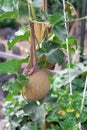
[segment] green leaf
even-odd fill
[[[72,127],[75,127],[75,122],[74,124],[75,121],[74,120],[69,118],[70,119],[65,119],[64,121],[60,121],[59,123],[61,127],[62,130],[76,130]]]
[[[24,75],[20,74],[19,76],[18,74],[17,80],[20,84],[22,86],[28,83],[29,82],[29,78],[28,80]]]
[[[10,93],[6,96],[5,101],[13,101],[13,95],[14,94]]]
[[[13,39],[9,41],[8,41],[7,45],[8,43],[8,49],[11,50],[16,43],[21,41],[24,40],[29,40],[29,32],[27,30],[23,35],[17,36]]]
[[[58,116],[49,116],[47,119],[48,122],[58,122]]]
[[[57,23],[53,28],[53,31],[58,38],[62,40],[64,40],[66,36],[66,31],[64,25],[61,25]]]
[[[10,96],[10,99],[12,99],[12,98],[14,95],[17,95],[20,92],[20,90],[22,90],[22,88],[25,84],[27,84],[29,81],[24,75],[18,75],[17,79],[15,81],[12,81],[12,82],[7,82],[3,85],[3,87],[2,87],[4,91],[9,91],[9,93],[6,99],[6,101],[8,99],[9,100],[9,96]],[[10,94],[10,95],[9,95]]]
[[[21,86],[19,82],[16,80],[13,82],[13,96],[18,94],[22,88],[24,86]]]
[[[70,64],[70,68],[74,68],[74,65],[71,61]],[[67,68],[69,68],[69,64],[67,62],[66,67]]]
[[[50,128],[46,130],[61,130],[60,129],[58,125],[55,125],[51,124],[51,129]]]
[[[4,91],[9,91],[10,93],[14,92],[12,91],[13,89],[13,82],[6,82],[2,87]]]
[[[73,54],[74,52],[75,54],[75,48],[77,48],[77,39],[75,37],[71,36],[69,37],[68,38],[68,42],[69,48],[69,52]],[[65,40],[62,46],[64,49],[68,49],[67,48]],[[73,46],[74,44],[74,48]]]
[[[17,74],[19,69],[21,66],[21,64],[27,62],[28,59],[26,57],[25,59],[19,60],[14,59],[6,61],[7,62],[0,63],[0,74],[9,73],[16,73]]]
[[[17,0],[25,3],[28,3],[27,0]]]
[[[23,109],[26,115],[27,113],[31,118],[32,121],[35,121],[40,124],[45,121],[45,117],[47,113],[44,108],[44,105],[38,105],[34,102],[32,102],[28,104],[23,107]]]
[[[54,13],[54,14],[50,16],[49,21],[53,26],[57,23],[59,23],[59,21],[63,19],[63,15],[59,13]]]
[[[38,55],[40,56],[45,55],[49,62],[50,63],[55,64],[53,63],[58,63],[59,65],[63,63],[64,59],[64,54],[62,50],[60,48],[60,44],[54,41],[44,41],[43,45],[42,43],[42,48],[38,49]]]
[[[22,130],[37,130],[37,124],[26,123],[21,129]]]
[[[52,63],[56,63],[57,61],[58,64],[62,64],[64,60],[64,53],[60,50],[57,48],[58,49],[54,49],[50,51],[48,52],[50,53],[46,53],[46,56],[49,62]]]
[[[44,122],[45,120],[45,116],[46,118],[47,113],[44,108],[44,105],[39,105],[41,106],[38,106],[34,109],[32,114],[31,117],[32,120],[35,121],[40,124]]]
[[[10,18],[10,19],[13,18],[17,18],[18,16],[18,12],[16,11],[10,11],[5,13],[4,13],[0,15],[0,21]]]
[[[62,14],[58,13],[54,13],[49,19],[49,21],[52,25],[52,29],[56,36],[60,39],[64,40],[66,35],[66,32],[64,24],[64,18]]]
[[[37,106],[38,105],[34,102],[30,102],[32,103],[27,104],[22,108],[25,114],[26,114],[30,115]]]
[[[4,91],[8,91],[14,95],[11,96],[13,96],[19,93],[21,89],[21,87],[20,83],[16,80],[13,82],[8,82],[3,85],[3,89]]]
[[[6,12],[8,11],[12,11],[16,9],[17,9],[18,5],[18,0],[0,0],[0,9]]]
[[[53,88],[56,88],[59,89],[60,87],[67,85],[69,83],[69,78],[68,78],[68,69],[62,70],[59,73],[57,73],[57,75],[54,77],[54,84],[53,84]],[[82,63],[75,64],[75,67],[73,69],[70,69],[71,72],[70,80],[73,81],[77,77],[83,74],[82,74],[87,72],[87,67],[85,66]],[[77,83],[79,88],[79,85],[81,86],[82,85]],[[75,85],[73,87],[75,87]],[[81,80],[81,79],[80,80]],[[83,84],[83,83],[82,84]],[[84,85],[83,86],[84,86]]]
[[[77,41],[76,37],[72,36],[70,36],[69,38],[68,36],[68,41],[69,45],[76,45],[77,47]]]

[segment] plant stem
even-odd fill
[[[86,19],[87,19],[87,16],[86,16],[72,20],[68,20],[66,21],[67,23],[72,22],[80,21]]]
[[[30,49],[30,61],[32,64],[32,66],[38,65],[37,64],[36,52],[35,41],[35,34],[34,27],[34,23],[30,22],[30,29],[31,27],[30,34],[30,46],[31,44]]]
[[[28,8],[29,16],[30,20],[29,18],[30,28],[30,56],[28,64],[28,67],[31,68],[36,65],[37,65],[37,60],[36,53],[35,40],[35,36],[34,23],[32,22],[34,18],[35,20],[35,13],[34,9],[32,5],[28,3]]]
[[[47,11],[47,0],[43,0],[43,7],[40,9],[43,11]]]

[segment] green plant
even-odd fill
[[[70,80],[68,78],[68,70],[69,64],[67,64],[65,70],[61,71],[54,76],[50,76],[50,81],[51,87],[49,92],[47,96],[43,99],[39,101],[32,101],[28,100],[24,97],[23,96],[22,90],[23,86],[27,84],[30,80],[23,74],[18,74],[19,69],[23,63],[27,63],[30,58],[31,53],[25,59],[19,60],[9,60],[5,62],[0,64],[0,74],[7,73],[14,73],[17,75],[17,79],[14,81],[5,83],[3,86],[3,90],[9,92],[5,100],[6,104],[7,102],[5,113],[6,111],[6,117],[5,121],[6,125],[6,129],[11,130],[18,130],[16,129],[25,130],[40,130],[38,129],[46,130],[44,129],[51,130],[79,130],[78,126],[79,122],[82,123],[84,130],[87,126],[85,125],[87,120],[86,112],[87,112],[86,106],[87,104],[87,97],[85,98],[83,110],[81,112],[82,99],[83,99],[82,95],[84,88],[84,84],[87,71],[87,67],[85,65],[87,64],[77,63],[75,61],[76,53],[79,49],[78,48],[77,41],[75,37],[70,37],[66,35],[66,30],[64,24],[65,22],[64,17],[62,12],[58,13],[56,9],[55,13],[51,12],[50,10],[48,14],[46,10],[41,10],[42,4],[43,6],[43,1],[41,0],[25,1],[27,0],[20,0],[20,2],[24,2],[29,9],[29,20],[27,24],[28,25],[23,24],[23,23],[19,14],[19,1],[14,0],[16,4],[14,4],[14,1],[11,2],[8,0],[8,6],[6,6],[6,2],[5,1],[0,4],[2,10],[4,7],[9,7],[8,10],[3,10],[3,12],[5,12],[0,15],[0,21],[5,20],[3,19],[13,18],[17,20],[20,24],[23,27],[19,30],[21,30],[21,34],[19,34],[14,38],[12,40],[8,41],[8,49],[11,50],[16,43],[22,40],[27,40],[28,42],[31,35],[30,30],[30,22],[36,23],[43,28],[40,39],[41,40],[35,39],[37,41],[37,50],[36,50],[38,58],[38,63],[41,69],[42,68],[50,68],[50,64],[53,67],[57,62],[59,65],[63,64],[66,53],[67,46],[65,42],[67,37],[68,41],[69,53],[71,59],[70,66],[71,73]],[[72,82],[73,93],[71,96],[69,93],[69,83],[71,80]],[[55,0],[55,4],[61,4],[56,0]],[[37,12],[39,13],[34,13]],[[73,59],[72,57],[73,54]]]
[[[79,122],[83,123],[84,128],[86,129],[85,125],[84,127],[84,122],[86,122],[87,118],[86,114],[87,112],[87,107],[86,109],[87,102],[87,98],[85,99],[83,111],[81,112],[82,95],[82,91],[81,90],[83,85],[83,89],[84,87],[84,80],[81,87],[81,84],[77,92],[76,89],[75,89],[72,95],[69,95],[69,88],[67,85],[62,88],[59,88],[59,86],[57,84],[54,88],[54,83],[52,78],[51,77],[52,87],[49,93],[43,100],[39,101],[28,101],[24,99],[22,95],[17,95],[12,98],[11,98],[10,94],[8,97],[7,95],[6,101],[8,105],[7,104],[6,111],[7,117],[9,117],[10,118],[6,118],[5,122],[9,122],[10,123],[8,129],[14,130],[18,128],[22,130],[22,129],[26,129],[26,130],[30,129],[30,130],[34,129],[38,130],[39,129],[43,129],[44,127],[48,130],[68,130],[78,130],[78,126]],[[6,86],[3,86],[4,90],[7,88],[7,84]],[[10,90],[11,88],[8,88],[9,91],[13,93],[14,92]],[[76,80],[77,82],[77,79],[74,79],[73,82]],[[85,80],[85,75],[84,78]],[[10,87],[10,85],[8,86]],[[73,86],[74,88],[74,85]],[[17,89],[16,90],[17,92]]]

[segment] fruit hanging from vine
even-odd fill
[[[49,75],[46,69],[40,69],[40,68],[37,63],[36,49],[35,44],[35,38],[34,23],[32,22],[30,22],[30,29],[31,27],[30,34],[30,59],[25,69],[24,68],[24,72],[23,72],[25,76],[29,79],[29,83],[23,87],[23,93],[26,98],[30,100],[38,100],[42,99],[46,96],[49,91],[50,87]]]

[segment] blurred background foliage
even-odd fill
[[[28,15],[28,7],[26,1],[27,0],[18,0],[20,1],[16,0],[11,0],[13,1],[7,0],[0,0],[0,14],[3,14],[4,12],[11,11],[19,10],[19,14],[21,18],[21,16],[24,17],[24,16],[27,17]],[[55,12],[63,13],[62,10],[63,6],[62,8],[62,0],[48,0],[48,14],[53,14],[54,12],[57,13]],[[79,16],[81,15],[81,11],[82,7],[81,4],[82,6],[82,0],[79,0],[79,2],[75,0],[69,0],[69,2],[71,2],[73,4],[77,11]],[[0,22],[0,27],[2,27],[9,26],[14,27],[14,23],[15,25],[17,21],[13,19],[8,19],[10,20],[6,20],[2,22]],[[38,15],[39,11],[39,10],[36,6],[35,10],[38,18],[40,15]]]

